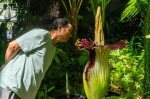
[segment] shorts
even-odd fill
[[[21,99],[19,96],[10,89],[1,88],[0,86],[0,99]]]

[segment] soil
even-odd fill
[[[87,99],[87,97],[85,96],[80,95],[76,94],[74,95],[70,95],[70,99]],[[112,92],[109,91],[106,93],[106,97],[115,96],[121,96],[119,94]],[[65,95],[57,97],[57,99],[67,99],[67,97],[68,96]]]

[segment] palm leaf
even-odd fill
[[[123,21],[126,17],[131,18],[135,16],[139,13],[139,10],[136,6],[137,0],[130,0],[127,4],[127,6],[121,15],[121,21]]]

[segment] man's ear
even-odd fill
[[[59,25],[58,27],[58,31],[61,31],[62,27],[62,25]]]

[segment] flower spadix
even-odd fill
[[[95,21],[95,39],[94,41],[85,39],[78,39],[75,45],[76,45],[79,50],[85,50],[89,52],[89,59],[85,67],[83,74],[83,83],[86,95],[88,99],[101,99],[106,96],[105,95],[107,91],[109,86],[110,74],[110,70],[108,60],[108,56],[110,51],[115,49],[122,48],[126,47],[127,45],[125,40],[122,40],[118,42],[113,45],[105,45],[104,42],[104,35],[102,26],[101,13],[100,7],[98,7],[96,16]]]

